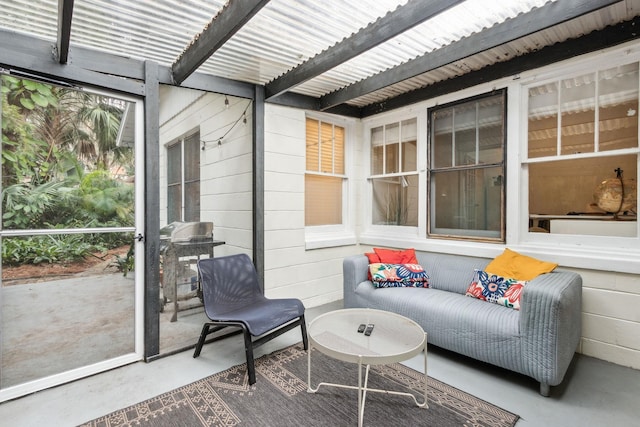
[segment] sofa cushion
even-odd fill
[[[379,263],[380,259],[378,255],[374,252],[369,252],[371,253],[365,253],[365,255],[368,259],[369,264]],[[367,274],[368,280],[372,281],[371,273],[369,269],[367,269]]]
[[[519,310],[520,306],[520,297],[526,282],[517,280],[513,278],[507,278],[481,270],[476,270],[472,281],[467,290],[466,295],[472,297],[485,301],[490,302],[514,309]]]
[[[485,361],[495,363],[496,360],[521,361],[521,339],[519,327],[520,311],[510,310],[456,293],[433,289],[405,288],[401,290],[389,288],[374,288],[369,281],[359,283],[354,293],[355,306],[391,311],[413,319],[421,325],[428,334],[429,345],[434,345]]]
[[[429,287],[428,280],[429,276],[419,264],[396,264],[374,263],[369,265],[369,270],[372,280],[373,286],[378,287]]]
[[[429,273],[429,288],[438,289],[455,293],[464,296],[469,285],[473,277],[475,269],[484,269],[488,262],[487,258],[480,258],[464,256],[459,256],[450,254],[417,252],[417,256],[419,263]]]
[[[485,271],[504,277],[514,278],[520,280],[529,281],[542,274],[552,272],[559,264],[539,260],[535,258],[523,255],[506,248],[503,253],[495,258],[486,266]]]
[[[395,250],[380,248],[374,248],[374,252],[365,253],[369,261],[369,264],[379,263],[396,264],[418,264],[414,248],[403,250]],[[367,279],[372,280],[371,273],[369,270]]]
[[[381,263],[396,264],[418,264],[415,252],[413,248],[402,250],[396,250],[381,248],[374,248],[374,252],[378,257],[379,260],[377,262]],[[370,263],[373,257],[369,256]]]
[[[520,301],[524,288],[527,282],[519,281],[510,286],[502,297],[498,299],[497,304],[516,310],[520,310]]]

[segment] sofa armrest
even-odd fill
[[[559,384],[562,380],[578,346],[581,334],[582,284],[582,277],[576,273],[565,271],[558,271],[542,275],[529,282],[525,287],[521,299],[521,308],[520,329],[522,337],[524,372],[541,382],[541,390]]]
[[[353,307],[352,301],[355,299],[355,288],[362,282],[368,280],[368,272],[369,260],[364,254],[347,256],[343,261],[343,293],[344,307]]]

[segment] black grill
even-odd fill
[[[160,230],[160,252],[163,270],[162,279],[162,286],[161,309],[163,310],[167,303],[173,303],[173,314],[171,319],[172,323],[177,320],[177,314],[181,309],[178,301],[184,301],[199,297],[201,306],[202,297],[200,285],[195,268],[190,268],[202,255],[213,257],[214,247],[225,243],[213,240],[213,222],[173,222]],[[193,304],[182,308],[182,310],[194,308]]]

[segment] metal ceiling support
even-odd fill
[[[463,1],[461,0],[440,0],[428,2],[421,0],[411,0],[406,4],[387,14],[352,36],[341,41],[267,84],[266,85],[266,99],[268,100],[285,92],[351,59],[425,21]]]
[[[431,71],[440,67],[482,52],[580,16],[619,2],[621,0],[564,0],[551,3],[494,26],[474,35],[467,37],[435,51],[431,52],[393,68],[333,92],[320,98],[320,109],[324,110],[413,77]]]
[[[57,59],[60,64],[66,64],[68,60],[69,49],[70,45],[70,37],[72,17],[73,14],[74,0],[58,0],[58,15],[57,46]]]
[[[458,77],[442,81],[387,100],[383,102],[372,104],[361,109],[361,117],[367,117],[400,108],[429,99],[462,90],[471,87],[528,71],[578,56],[614,46],[640,38],[640,16],[632,20],[589,33],[579,38],[570,40],[545,47],[538,51],[517,57],[507,61],[494,64]]]
[[[269,0],[235,0],[228,3],[211,21],[208,25],[192,42],[172,65],[172,72],[174,84],[179,85],[240,29],[247,22],[269,2]]]

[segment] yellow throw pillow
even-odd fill
[[[542,261],[535,258],[520,254],[507,248],[503,253],[495,258],[486,266],[484,270],[491,273],[505,277],[509,277],[524,281],[529,281],[542,274],[553,271],[559,264]]]

